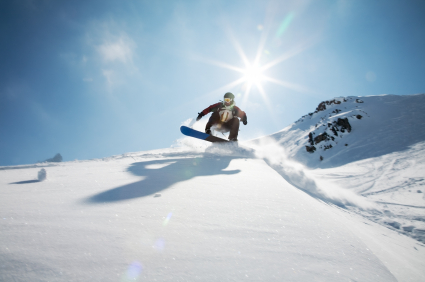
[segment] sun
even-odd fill
[[[240,92],[238,95],[242,97],[241,106],[246,105],[249,101],[252,90],[256,88],[263,99],[266,105],[270,109],[274,108],[263,86],[266,83],[273,83],[298,92],[305,93],[311,92],[311,90],[303,86],[279,79],[274,79],[264,72],[266,72],[273,67],[287,60],[296,55],[301,53],[311,45],[308,40],[297,44],[278,56],[270,60],[269,59],[270,52],[265,49],[268,33],[264,33],[264,35],[260,40],[258,49],[255,57],[250,60],[245,53],[238,41],[234,38],[233,34],[229,33],[231,41],[242,61],[244,67],[229,64],[224,62],[202,58],[200,58],[203,62],[223,68],[238,72],[241,76],[237,79],[207,94],[210,95],[219,91],[227,91],[231,90]],[[285,19],[284,24],[285,29],[288,23]],[[279,37],[282,32],[279,30]],[[240,86],[239,90],[236,89]]]
[[[260,85],[262,81],[263,82],[265,77],[262,72],[262,69],[257,65],[249,65],[243,72],[243,77],[246,83],[247,83],[250,85]]]

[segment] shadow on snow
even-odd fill
[[[126,170],[134,175],[146,177],[143,180],[106,191],[100,193],[92,196],[85,200],[85,203],[94,203],[115,202],[143,197],[152,195],[168,188],[174,184],[188,180],[198,176],[223,175],[231,175],[239,173],[240,170],[223,171],[228,167],[230,161],[236,157],[224,157],[220,156],[215,158],[187,158],[160,160],[134,163]]]
[[[27,184],[41,182],[40,180],[25,180],[27,181],[22,181],[10,183],[11,184]]]

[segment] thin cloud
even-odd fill
[[[131,39],[122,37],[117,40],[113,42],[108,42],[103,44],[98,47],[98,51],[102,58],[104,62],[119,62],[127,64],[133,62],[133,57],[134,49],[136,45]]]

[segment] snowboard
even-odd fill
[[[180,129],[181,132],[185,135],[199,139],[207,141],[214,143],[223,142],[229,142],[229,141],[218,137],[207,134],[206,133],[195,130],[186,126],[181,126]]]

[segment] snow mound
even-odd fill
[[[40,181],[44,181],[46,179],[47,175],[46,171],[43,167],[38,173],[38,180]]]

